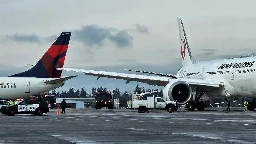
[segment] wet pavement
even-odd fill
[[[256,112],[244,112],[240,109],[229,112],[223,111],[209,110],[201,112],[197,111],[192,112],[184,111],[180,111],[173,113],[168,113],[163,110],[153,110],[148,113],[137,113],[137,111],[122,109],[116,109],[112,110],[104,109],[99,110],[91,109],[85,109],[81,110],[67,110],[67,114],[56,115],[55,111],[50,112],[44,116],[21,115],[9,116],[0,115],[1,124],[0,135],[0,143],[59,143],[63,144],[68,143],[87,143],[91,144],[98,143],[121,143],[130,144],[134,143],[138,144],[143,143],[150,143],[155,144],[159,143],[188,144],[186,143],[195,144],[217,144],[227,143],[250,144],[256,142]]]

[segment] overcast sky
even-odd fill
[[[256,16],[255,9],[256,1],[252,0],[241,1],[229,0],[217,0],[213,1],[207,0],[136,0],[77,0],[73,1],[67,0],[46,0],[42,1],[20,0],[12,1],[0,0],[0,46],[1,52],[0,54],[1,76],[5,76],[25,70],[29,68],[26,64],[35,64],[41,57],[58,35],[63,31],[71,31],[72,33],[70,44],[64,67],[72,67],[90,69],[124,72],[124,68],[132,68],[162,72],[175,73],[181,65],[178,30],[177,21],[176,17],[182,17],[194,60],[207,60],[211,59],[233,57],[255,53],[256,36],[255,35]],[[90,89],[94,86],[103,86],[111,89],[116,87],[129,90],[134,88],[135,82],[125,85],[125,81],[109,79],[104,79],[97,81],[95,77],[81,75],[79,78],[68,81],[62,89],[67,89],[72,86],[76,88],[86,87],[86,89]],[[67,76],[75,73],[63,73]]]

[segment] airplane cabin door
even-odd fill
[[[232,72],[231,73],[230,79],[233,80],[235,79],[235,74],[236,73]]]
[[[30,93],[30,81],[26,81],[25,86],[25,93]]]

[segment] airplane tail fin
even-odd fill
[[[26,71],[9,76],[10,77],[28,77],[47,78],[60,78],[61,76],[62,70],[57,70],[57,68],[62,68],[64,64],[65,60],[65,57],[67,52],[70,39],[71,35],[71,32],[62,32],[60,35],[50,47],[48,50],[37,63],[37,64],[30,69]]]
[[[180,43],[181,47],[180,46],[181,52],[182,64],[183,66],[192,64],[192,57],[190,49],[188,43],[187,38],[184,27],[183,23],[181,18],[176,18],[178,19],[179,35],[180,39]]]

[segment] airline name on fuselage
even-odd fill
[[[252,62],[245,62],[237,63],[223,64],[222,65],[217,68],[219,69],[224,69],[235,68],[239,68],[252,67],[254,65],[255,61],[250,61]]]

